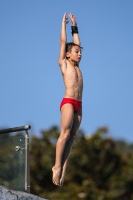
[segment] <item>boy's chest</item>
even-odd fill
[[[69,65],[67,66],[66,75],[68,76],[72,76],[81,78],[82,76],[82,74],[80,68],[77,66],[73,67],[75,66]]]

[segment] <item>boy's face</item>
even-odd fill
[[[66,53],[68,59],[69,59],[75,62],[79,63],[81,59],[82,55],[81,48],[78,46],[72,46],[71,51]]]

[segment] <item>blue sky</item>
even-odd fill
[[[59,44],[59,40],[62,17],[65,12],[71,12],[76,15],[81,43],[84,49],[82,60],[80,64],[84,79],[83,108],[83,118],[81,127],[87,135],[94,133],[99,127],[108,126],[109,130],[108,136],[118,139],[123,139],[129,142],[133,142],[133,94],[132,90],[133,84],[133,0],[93,0],[80,1],[60,0],[55,1],[49,0],[19,0],[0,1],[0,77],[0,128],[14,127],[29,124],[32,126],[31,133],[39,135],[41,130],[50,128],[51,126],[60,124],[60,113],[59,106],[65,91],[60,70],[58,66]],[[67,35],[68,41],[71,41],[71,24],[67,24]]]

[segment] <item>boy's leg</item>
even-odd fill
[[[61,171],[62,165],[61,167],[62,162],[62,158],[65,147],[68,140],[70,136],[71,130],[73,124],[74,114],[74,110],[72,105],[70,104],[66,104],[62,106],[61,113],[61,131],[60,135],[56,144],[56,155],[55,164],[52,169],[53,173],[53,183],[56,185],[60,185]]]
[[[79,111],[75,113],[73,122],[73,126],[72,127],[70,136],[66,144],[62,159],[62,172],[60,182],[61,185],[63,185],[63,182],[66,170],[69,157],[72,146],[76,135],[77,130],[78,130],[81,123],[82,117],[82,109],[80,110]]]

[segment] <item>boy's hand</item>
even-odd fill
[[[67,12],[66,12],[63,17],[63,18],[62,22],[66,24],[69,22],[67,17],[66,16]]]
[[[72,26],[77,26],[76,19],[76,17],[71,13],[67,15],[70,17],[72,24]]]

